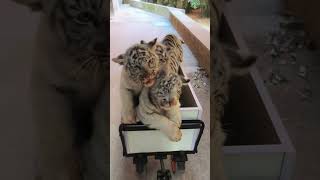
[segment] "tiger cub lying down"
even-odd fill
[[[180,128],[181,124],[180,103],[179,101],[183,85],[187,84],[190,81],[181,76],[174,72],[170,71],[168,67],[164,67],[157,76],[156,81],[153,86],[149,87],[144,87],[139,98],[139,104],[137,108],[137,119],[141,121],[144,124],[148,125],[148,127],[158,129],[169,137],[170,140],[175,141],[180,141],[182,134]]]

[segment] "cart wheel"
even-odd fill
[[[171,178],[171,174],[169,170],[167,170],[164,172],[160,170],[157,172],[157,180],[171,180],[172,176]]]
[[[142,174],[144,170],[145,164],[142,162],[137,162],[136,165],[136,171],[138,174]]]
[[[177,167],[179,171],[184,171],[185,169],[185,162],[183,161],[179,162],[177,162]]]
[[[177,162],[176,163],[176,171],[185,171],[185,162],[188,161],[187,154],[186,154],[183,152],[179,152],[174,154],[173,153],[172,160],[173,161]]]
[[[175,173],[177,168],[176,161],[172,160],[171,163],[172,172]]]
[[[162,174],[163,173],[158,171],[157,174],[157,180],[164,180],[164,178]]]
[[[168,170],[166,170],[166,180],[171,180],[172,176],[171,178],[171,172]]]
[[[162,171],[160,170],[158,170],[157,173],[157,180],[166,180],[164,179],[165,177]]]
[[[147,156],[143,155],[138,155],[133,158],[133,162],[136,166],[136,171],[138,174],[142,174],[144,170],[145,166],[147,163]]]

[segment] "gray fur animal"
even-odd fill
[[[61,180],[82,179],[82,168],[84,168],[82,150],[85,145],[90,140],[93,130],[92,116],[97,102],[105,86],[108,65],[108,61],[107,18],[106,1],[100,0],[13,0],[16,2],[29,7],[33,10],[41,12],[41,16],[35,41],[35,49],[33,61],[31,86],[32,90],[32,95],[33,119],[36,125],[37,177],[42,180]]]

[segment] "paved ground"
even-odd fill
[[[167,19],[141,10],[125,6],[111,19],[111,50],[110,48],[111,58],[115,57],[126,50],[129,46],[142,40],[151,40],[156,37],[162,38],[167,33],[177,33],[170,23]],[[110,118],[111,127],[110,146],[111,174],[110,178],[113,180],[123,180],[128,179],[132,180],[137,179],[144,179],[149,180],[156,179],[156,171],[160,168],[160,164],[152,158],[149,159],[146,171],[142,176],[138,176],[135,171],[135,167],[132,163],[132,158],[126,158],[122,156],[122,148],[118,132],[118,127],[120,122],[119,82],[120,78],[121,66],[112,62],[110,63],[110,78],[111,76],[110,89],[111,119]],[[210,153],[209,149],[210,145],[209,130],[209,96],[207,90],[196,90],[197,95],[204,110],[203,119],[207,125],[200,143],[198,154],[189,156],[189,160],[186,165],[186,172],[183,174],[178,174],[174,175],[173,179],[186,180],[209,180],[210,171]],[[188,47],[184,47],[184,58],[185,62],[183,66],[188,76],[191,77],[192,73],[197,70],[197,62]],[[166,167],[171,167],[168,165],[169,161],[166,162]]]
[[[312,51],[301,49],[296,52],[297,56],[297,60],[295,64],[279,62],[279,60],[272,60],[270,53],[270,48],[266,44],[266,33],[274,29],[278,24],[278,18],[272,14],[256,16],[252,15],[242,16],[238,16],[238,23],[240,21],[244,37],[251,51],[262,57],[257,65],[262,77],[266,82],[266,86],[268,89],[273,101],[277,108],[290,137],[297,151],[297,158],[296,167],[293,180],[316,180],[320,179],[319,163],[320,159],[320,141],[318,140],[320,136],[320,123],[319,119],[320,115],[319,109],[320,105],[320,86],[319,82],[320,74],[320,61],[319,63],[320,52]],[[289,81],[276,85],[272,84],[269,80],[271,72],[276,70]],[[302,65],[307,67],[307,75],[305,79],[298,76],[299,69]],[[304,89],[308,89],[312,92],[310,98],[303,99],[301,93]]]

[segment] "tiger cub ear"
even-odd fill
[[[151,48],[152,48],[156,45],[157,41],[157,38],[153,39],[152,41],[148,42],[148,46]]]
[[[124,55],[122,54],[117,57],[112,59],[112,61],[121,65],[124,65],[125,61]]]
[[[150,47],[148,48],[154,48],[156,43],[157,43],[157,38],[153,39],[152,41],[148,42],[148,43],[143,40],[140,41],[140,44],[146,44]]]

